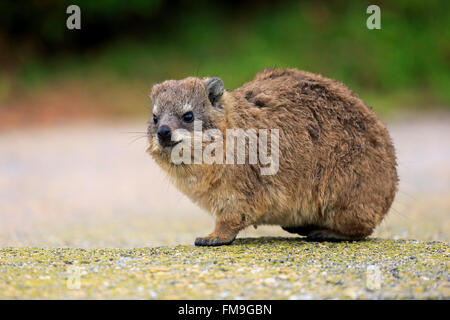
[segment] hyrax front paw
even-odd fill
[[[195,246],[214,246],[227,245],[232,243],[236,237],[240,230],[250,225],[242,223],[246,221],[245,216],[241,215],[228,215],[225,219],[221,218],[216,220],[215,228],[214,231],[205,237],[200,237],[195,240]]]
[[[228,245],[232,243],[234,241],[235,237],[231,238],[224,238],[209,236],[205,237],[199,237],[195,239],[195,245],[198,246],[215,246]]]

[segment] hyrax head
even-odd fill
[[[183,135],[192,134],[194,130],[194,123],[200,124],[203,130],[215,127],[215,118],[224,111],[220,101],[224,91],[224,85],[221,79],[217,78],[205,78],[203,79],[190,77],[182,80],[169,80],[159,84],[154,85],[151,92],[152,110],[151,118],[149,122],[148,133],[150,145],[149,151],[152,153],[168,152],[171,148],[183,140]]]

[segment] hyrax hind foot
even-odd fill
[[[282,229],[286,231],[291,233],[295,233],[307,237],[306,239],[310,241],[316,241],[320,242],[325,241],[334,242],[345,241],[349,241],[360,240],[366,238],[363,236],[348,236],[338,232],[326,229],[320,229],[320,227],[312,225],[297,227],[282,227]]]
[[[330,230],[324,229],[322,230],[315,230],[311,232],[308,234],[306,239],[310,241],[316,241],[320,242],[325,241],[331,242],[350,241],[360,240],[364,238],[364,237],[347,236],[337,232]]]
[[[307,226],[295,227],[282,227],[282,229],[290,233],[298,234],[304,236],[306,236],[313,231],[319,229],[320,227],[313,225],[305,225]]]

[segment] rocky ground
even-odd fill
[[[0,132],[0,248],[0,298],[219,298],[233,299],[260,298],[305,299],[328,298],[450,298],[449,265],[450,204],[450,116],[446,114],[424,119],[416,117],[390,123],[389,127],[398,153],[400,180],[400,190],[389,215],[368,241],[353,243],[312,243],[288,234],[276,226],[244,230],[232,246],[216,248],[197,248],[192,245],[195,237],[210,233],[213,220],[174,189],[145,153],[144,123],[131,122],[118,124],[94,123],[76,124],[44,129],[23,129]]]
[[[165,299],[362,299],[399,299],[426,298],[437,299],[450,298],[448,267],[449,247],[447,243],[435,241],[391,240],[372,239],[364,242],[346,243],[324,243],[310,242],[297,238],[272,238],[265,237],[239,239],[231,246],[204,248],[189,246],[160,247],[131,249],[54,249],[8,248],[0,250],[0,290],[2,298],[142,298]]]

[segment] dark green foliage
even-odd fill
[[[151,82],[194,75],[209,75],[220,76],[229,90],[251,79],[256,72],[266,67],[296,67],[343,81],[371,103],[384,102],[388,108],[401,104],[423,106],[450,105],[450,25],[448,1],[375,1],[381,8],[381,30],[367,30],[366,25],[366,7],[374,1],[242,1],[181,1],[138,0],[124,1],[114,0],[68,1],[49,0],[45,1],[2,1],[0,23],[4,32],[0,33],[0,48],[5,47],[10,64],[24,84],[44,81],[56,73],[69,76],[75,71],[95,77],[95,72],[110,73],[126,80],[130,78]],[[66,6],[76,3],[82,8],[82,31],[70,31],[65,28]]]

